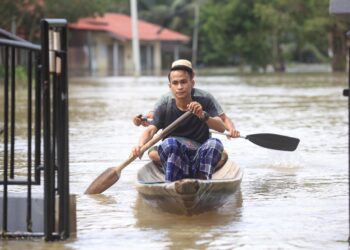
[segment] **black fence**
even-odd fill
[[[2,238],[21,237],[31,237],[36,236],[43,237],[47,240],[65,239],[70,236],[69,165],[68,152],[68,92],[67,69],[67,22],[63,19],[42,19],[41,24],[41,45],[33,44],[0,29],[0,85],[3,89],[3,115],[3,125],[0,118],[0,141],[3,140],[3,153],[0,149],[0,167],[3,179],[0,183],[2,187]],[[10,196],[8,191],[11,184],[26,189],[26,232],[12,232],[8,231],[9,203]],[[32,212],[32,190],[34,185],[43,187],[43,209],[44,213],[43,224],[44,232],[33,232],[32,227],[33,223]],[[21,103],[16,99],[18,91],[22,90],[25,87],[27,97],[26,103]],[[21,130],[17,135],[18,127],[26,125],[26,133]],[[21,150],[16,149],[18,143]],[[24,116],[26,121],[22,122]]]

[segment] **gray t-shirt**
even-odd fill
[[[209,128],[206,122],[201,121],[197,116],[193,115],[181,124],[174,131],[170,133],[167,137],[181,137],[189,139],[201,144],[205,142],[209,137]],[[179,117],[186,112],[182,111],[176,107],[176,103],[174,98],[168,98],[167,101],[163,101],[155,110],[154,117],[151,124],[156,126],[159,129],[163,129],[169,125]],[[193,96],[193,90],[192,95],[193,101],[199,102],[202,106],[203,110],[205,111],[212,117],[218,116],[219,114],[211,98],[204,96]]]
[[[218,113],[218,115],[222,115],[224,112],[221,106],[217,101],[213,95],[208,92],[201,89],[193,88],[192,92],[192,96],[195,97],[204,97],[210,99],[213,104],[215,107]],[[154,111],[161,105],[171,99],[174,99],[174,97],[171,91],[170,91],[167,93],[162,95],[157,101],[154,106],[152,111]]]

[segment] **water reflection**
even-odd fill
[[[97,194],[93,195],[87,195],[87,197],[95,201],[96,201],[97,204],[104,206],[115,204],[117,203],[117,200],[115,196],[102,194]]]
[[[161,211],[156,208],[149,206],[138,194],[133,210],[136,221],[135,226],[143,230],[151,231],[158,235],[161,235],[159,241],[164,241],[169,249],[206,249],[214,242],[218,242],[225,232],[239,230],[234,226],[241,221],[243,200],[241,190],[238,190],[226,204],[222,208],[212,211],[193,216],[182,216]]]
[[[279,196],[286,196],[289,192],[294,190],[298,187],[297,176],[288,174],[289,175],[271,174],[266,174],[268,175],[261,176],[249,182],[250,190],[251,194],[257,197],[273,197],[277,198]]]
[[[63,250],[61,249],[68,250],[74,250],[75,248],[68,245],[69,244],[75,241],[73,240],[68,240],[64,243],[67,245],[63,247],[62,242],[45,242],[40,238],[36,238],[38,239],[34,239],[26,240],[20,239],[19,241],[13,240],[4,240],[0,241],[0,249],[5,250],[25,250],[29,249],[38,250],[48,250],[46,249],[55,250]]]

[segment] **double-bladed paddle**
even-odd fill
[[[262,147],[272,149],[286,151],[294,151],[297,147],[300,141],[298,138],[297,138],[281,135],[269,133],[259,133],[257,134],[253,134],[245,136],[240,136],[240,138],[243,138],[248,140],[253,143]],[[213,133],[220,134],[228,136],[231,136],[227,133],[222,133],[215,131],[210,130]]]
[[[245,136],[240,136],[240,138],[242,138],[246,139],[255,144],[265,148],[284,151],[295,151],[300,141],[300,139],[283,135],[276,134],[270,133],[259,133],[257,134],[253,134]],[[228,137],[230,137],[230,135],[226,132],[227,133],[222,133],[214,130],[210,130],[211,133],[219,134],[224,135]],[[151,121],[145,117],[142,116],[140,117],[142,121]]]
[[[106,190],[119,180],[122,169],[127,166],[137,158],[137,156],[130,155],[128,159],[118,166],[114,167],[111,167],[107,169],[94,180],[90,185],[85,192],[85,194],[99,194]],[[158,134],[157,134],[140,149],[141,155],[152,146],[162,139],[170,133],[175,129],[185,120],[193,114],[189,111],[188,111],[182,115]]]

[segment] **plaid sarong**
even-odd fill
[[[211,179],[215,166],[220,160],[223,149],[221,141],[215,138],[210,138],[196,149],[191,148],[177,138],[167,138],[159,145],[158,150],[160,157],[162,166],[165,171],[165,181],[174,181],[186,178],[197,178],[203,176],[207,179]]]

